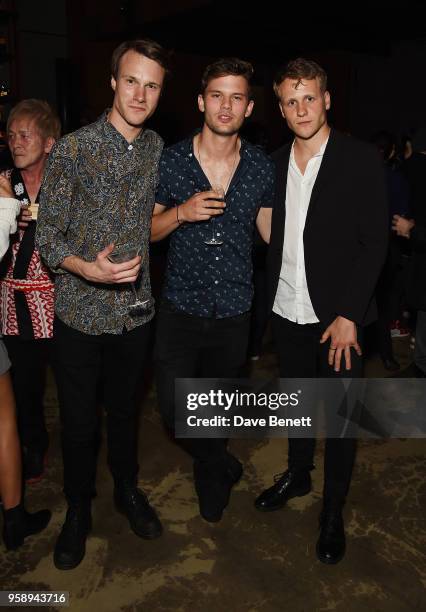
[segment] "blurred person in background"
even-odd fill
[[[407,299],[409,304],[417,313],[414,355],[414,364],[412,364],[401,373],[404,377],[420,377],[422,378],[426,376],[426,225],[418,224],[412,219],[406,219],[398,215],[394,215],[393,222],[393,229],[397,235],[410,240],[412,251],[411,259],[408,271],[407,288]]]
[[[413,153],[409,159],[404,162],[403,167],[404,172],[410,186],[410,196],[411,218],[407,219],[396,213],[393,218],[393,228],[397,235],[409,239],[412,252],[407,275],[407,302],[417,313],[415,337],[414,363],[401,373],[404,376],[424,377],[426,373],[426,127],[421,127],[413,137]]]
[[[47,509],[31,514],[26,511],[23,502],[23,491],[21,469],[21,452],[16,422],[15,403],[10,375],[10,362],[0,334],[0,496],[3,508],[3,537],[5,545],[8,550],[14,550],[23,544],[25,537],[35,534],[43,530],[49,523],[51,515]],[[20,212],[20,202],[13,198],[13,193],[9,181],[4,177],[0,177],[0,262],[9,245],[9,235],[15,233],[17,228],[16,217]]]
[[[404,285],[406,256],[406,243],[391,230],[393,216],[397,214],[403,217],[409,217],[409,191],[408,184],[400,169],[400,163],[396,156],[396,145],[393,135],[385,131],[380,131],[373,136],[372,141],[378,149],[383,159],[386,179],[389,210],[389,245],[385,265],[381,272],[376,291],[376,296],[378,309],[377,336],[379,352],[385,368],[390,371],[396,371],[400,367],[394,356],[392,344],[392,337],[404,337],[409,335],[409,331],[401,323],[405,289]]]
[[[3,262],[0,284],[1,296],[1,329],[12,365],[12,377],[17,408],[18,424],[23,453],[23,474],[26,482],[34,482],[42,477],[48,445],[48,438],[44,413],[44,397],[47,367],[53,329],[54,297],[54,286],[50,272],[41,259],[39,251],[35,246],[35,236],[40,188],[47,160],[53,145],[60,136],[61,129],[59,119],[47,102],[36,99],[28,99],[20,102],[11,110],[7,124],[7,139],[14,166],[3,173],[10,181],[15,198],[21,203],[19,230],[12,238],[10,248]]]
[[[409,150],[407,150],[401,165],[401,169],[408,183],[410,191],[410,199],[409,203],[410,213],[410,218],[418,225],[426,225],[426,126],[409,131],[412,135],[408,137],[407,142],[409,146]],[[413,333],[410,340],[411,349],[415,347],[415,343],[416,312],[414,308],[413,315]],[[406,246],[408,254],[411,254],[411,249],[414,242],[408,241]],[[412,262],[406,266],[412,271],[413,267]],[[409,283],[408,278],[405,283]]]

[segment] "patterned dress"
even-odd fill
[[[53,333],[54,299],[54,284],[48,269],[43,263],[34,242],[35,236],[36,222],[30,222],[29,226],[23,230],[19,229],[12,240],[10,248],[2,263],[2,271],[0,283],[1,333],[6,336],[19,336],[26,340],[46,338],[51,338]],[[4,173],[11,181],[16,198],[23,204],[29,204],[30,200],[19,170],[14,169]]]

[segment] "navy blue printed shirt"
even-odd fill
[[[208,245],[203,242],[212,235],[212,220],[184,223],[171,234],[164,292],[164,297],[179,310],[195,316],[223,318],[242,314],[250,309],[253,295],[252,278],[252,249],[255,221],[260,207],[272,207],[274,188],[274,163],[259,149],[243,140],[240,151],[240,161],[227,192],[225,213],[214,218],[216,234],[224,243],[216,246]],[[186,201],[195,193],[210,190],[210,185],[194,154],[192,136],[164,150],[160,162],[160,181],[156,195],[156,203],[169,207],[176,206]]]

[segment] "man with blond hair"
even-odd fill
[[[373,147],[346,136],[328,126],[327,113],[331,103],[325,71],[313,61],[300,58],[288,63],[276,76],[274,87],[282,114],[295,139],[274,154],[277,171],[277,184],[268,257],[269,307],[272,312],[272,328],[279,358],[280,376],[290,378],[362,376],[362,328],[375,319],[376,309],[373,296],[378,276],[386,254],[388,227],[385,185],[381,160]],[[328,438],[325,447],[323,506],[320,519],[321,531],[316,550],[318,559],[325,563],[338,563],[345,553],[345,538],[342,511],[349,488],[357,440]],[[315,439],[289,438],[288,469],[254,501],[259,511],[273,511],[282,508],[290,498],[310,493]]]
[[[48,444],[48,436],[45,424],[43,403],[47,366],[53,330],[54,287],[50,272],[41,259],[39,251],[35,246],[35,236],[40,188],[48,156],[54,143],[60,136],[61,127],[58,117],[46,101],[35,99],[27,99],[18,103],[10,112],[7,123],[7,139],[14,166],[2,174],[10,180],[13,194],[22,206],[18,232],[12,237],[10,248],[3,263],[3,271],[0,282],[1,318],[1,329],[12,365],[12,375],[23,454],[23,476],[26,481],[35,481],[42,477]]]

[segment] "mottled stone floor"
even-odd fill
[[[104,444],[101,450],[98,473],[98,494],[93,507],[94,525],[84,562],[73,571],[61,572],[54,568],[51,553],[63,518],[65,506],[61,491],[61,470],[55,388],[51,383],[48,390],[48,417],[52,440],[46,479],[28,489],[27,498],[29,508],[50,507],[53,512],[52,522],[45,532],[32,538],[17,552],[6,554],[3,547],[0,551],[0,584],[3,589],[70,591],[71,611],[158,611],[195,612],[354,611],[401,612],[426,609],[426,531],[425,526],[426,486],[426,440],[361,441],[350,496],[345,512],[348,539],[347,554],[341,563],[331,568],[316,561],[315,548],[322,481],[323,443],[318,443],[313,493],[290,502],[284,510],[264,515],[254,510],[253,499],[266,486],[270,486],[273,473],[281,471],[285,465],[286,444],[284,440],[233,440],[230,447],[245,465],[244,476],[233,492],[230,505],[219,524],[211,525],[200,519],[192,483],[192,467],[189,458],[165,435],[156,411],[156,398],[151,386],[144,404],[140,435],[140,485],[147,491],[163,522],[164,533],[161,539],[154,541],[139,540],[130,530],[124,517],[115,512],[112,502],[112,483],[106,467]],[[272,376],[275,366],[274,357],[267,352],[255,366],[255,376]],[[409,361],[408,343],[399,341],[395,352],[404,365]],[[378,360],[370,359],[367,368],[369,376],[384,376]]]

